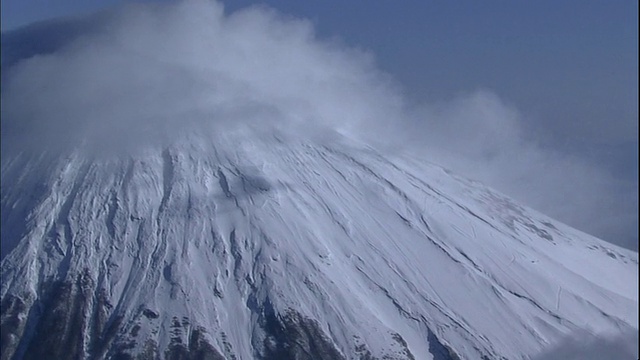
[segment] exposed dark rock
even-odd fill
[[[337,349],[331,340],[322,330],[316,320],[306,318],[296,311],[289,309],[284,315],[276,313],[270,303],[266,302],[264,309],[263,319],[263,328],[267,336],[264,340],[264,354],[263,358],[266,360],[336,360],[345,358]]]
[[[111,360],[134,360],[133,356],[129,354],[120,352],[117,352],[112,358],[111,356]],[[148,360],[146,359],[145,359],[143,360]]]
[[[0,360],[9,360],[17,348],[24,329],[25,321],[20,316],[26,312],[26,305],[21,298],[14,296],[6,296],[0,304],[1,311],[0,322]]]
[[[150,339],[145,342],[145,344],[143,350],[143,352],[137,356],[137,360],[152,360],[160,358],[159,354],[158,347],[156,342]]]
[[[233,351],[232,345],[228,341],[226,333],[222,330],[221,335],[221,336],[224,348],[224,352],[228,359],[229,360],[236,360],[236,357]]]
[[[400,334],[396,333],[394,333],[393,335],[392,333],[392,338],[400,345],[402,349],[402,353],[407,359],[411,360],[415,360],[415,358],[409,349],[407,344]]]
[[[445,344],[441,343],[435,334],[428,328],[428,337],[429,351],[433,356],[434,360],[460,360],[460,358],[450,347]]]
[[[379,360],[375,357],[374,357],[364,344],[360,344],[356,345],[355,350],[355,351],[358,356],[359,356],[359,360]]]
[[[177,342],[172,339],[170,344],[165,352],[165,360],[189,360],[189,353],[188,349],[184,344]]]
[[[149,319],[156,319],[160,316],[159,315],[158,313],[153,311],[149,309],[144,309],[142,313],[143,315]]]
[[[213,346],[208,343],[204,337],[205,330],[201,327],[192,331],[190,336],[188,346],[184,345],[181,340],[177,340],[176,338],[172,338],[169,346],[165,353],[165,360],[226,360]]]
[[[91,325],[91,342],[90,350],[92,354],[99,358],[105,354],[108,349],[108,346],[116,336],[122,322],[123,318],[121,315],[114,314],[110,321],[109,321],[113,306],[108,302],[106,293],[103,289],[99,290],[94,303]]]
[[[0,320],[1,360],[20,359],[54,359],[61,360],[94,359],[129,360],[156,360],[161,358],[156,342],[150,338],[145,341],[141,352],[135,356],[131,352],[138,344],[134,339],[140,336],[141,324],[134,324],[128,332],[123,332],[123,317],[113,313],[104,291],[95,291],[95,283],[86,272],[77,276],[73,282],[49,282],[41,292],[42,296],[30,310],[21,298],[10,295],[5,296],[1,301],[2,313]],[[180,321],[174,316],[172,323],[173,338],[164,355],[165,360],[226,360],[204,337],[205,329],[200,327],[190,332],[188,345],[183,344],[182,334],[186,332],[182,327],[191,326],[187,317]],[[142,314],[150,319],[158,318],[159,314],[149,309],[145,309]],[[23,334],[27,321],[34,325],[32,334]],[[114,341],[117,335],[123,336],[118,341]]]
[[[205,331],[202,327],[192,331],[189,341],[189,345],[190,359],[197,360],[225,360],[225,357],[220,354],[212,345],[207,342],[203,335]]]
[[[84,354],[83,350],[86,345],[83,330],[87,322],[90,312],[87,300],[92,296],[90,292],[93,283],[86,273],[77,275],[75,282],[61,282],[52,283],[46,299],[42,304],[41,312],[38,318],[35,333],[31,339],[26,339],[26,349],[23,359],[82,359]]]
[[[207,341],[205,328],[196,326],[186,317],[173,317],[170,326],[171,340],[165,349],[159,349],[155,339],[142,337],[142,325],[136,321],[124,326],[124,317],[116,313],[103,290],[95,291],[95,281],[85,272],[76,276],[73,282],[51,282],[40,292],[41,296],[30,309],[22,298],[8,295],[2,300],[1,335],[1,360],[20,359],[59,359],[63,360],[90,359],[133,360],[236,360],[232,346],[224,332],[220,332],[223,348],[219,350]],[[253,310],[260,312],[260,323],[264,333],[263,341],[256,344],[256,357],[265,360],[335,360],[346,359],[329,336],[323,331],[318,322],[290,309],[283,314],[275,312],[271,302],[267,301],[260,306],[256,303]],[[436,360],[460,360],[456,353],[438,340],[434,333],[429,332],[429,349]],[[392,359],[413,360],[414,356],[400,334],[392,333],[391,338],[400,346],[391,353],[383,355],[381,359]],[[356,340],[355,355],[361,360],[377,360],[365,344]],[[144,309],[140,315],[150,319],[158,319],[160,314],[150,309]],[[23,334],[27,323],[34,330],[27,334]]]
[[[137,337],[140,329],[140,325],[139,324],[135,324],[137,325],[134,325],[130,332],[130,335],[133,337]]]

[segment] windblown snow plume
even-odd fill
[[[81,35],[50,54],[36,56],[22,61],[11,68],[3,96],[3,118],[28,124],[29,131],[39,131],[36,144],[55,142],[67,144],[70,136],[79,135],[106,148],[130,148],[143,142],[172,141],[176,134],[197,126],[212,132],[229,131],[242,126],[260,127],[265,123],[282,127],[301,127],[307,135],[314,133],[308,126],[320,125],[350,131],[360,122],[378,123],[400,116],[400,101],[373,67],[367,55],[315,40],[311,26],[305,21],[287,18],[267,9],[253,8],[224,17],[221,5],[206,1],[191,1],[169,6],[132,5],[97,17],[89,36]]]
[[[414,152],[468,176],[484,181],[537,208],[615,243],[637,250],[637,186],[622,183],[601,169],[575,157],[539,147],[523,132],[519,113],[488,91],[480,91],[442,104],[408,108],[403,102],[399,86],[378,70],[370,54],[337,43],[318,40],[309,21],[288,17],[264,7],[254,7],[226,15],[221,4],[196,0],[167,5],[132,5],[86,18],[68,20],[55,26],[44,24],[3,35],[3,71],[2,114],[3,143],[17,143],[19,148],[37,146],[67,146],[82,139],[98,152],[129,151],[146,143],[170,143],[177,135],[196,126],[207,132],[229,131],[243,127],[277,126],[298,132],[298,136],[319,136],[325,128],[337,129],[340,133],[391,148]]]

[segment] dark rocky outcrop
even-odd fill
[[[111,307],[102,291],[96,293],[93,280],[85,273],[76,276],[73,282],[56,281],[47,283],[43,288],[42,297],[33,305],[28,313],[22,308],[11,303],[21,303],[20,299],[9,297],[2,300],[10,302],[8,308],[3,305],[3,343],[2,360],[14,358],[31,359],[43,359],[47,358],[66,359],[99,358],[103,356],[117,333],[122,317],[109,316]],[[11,338],[20,334],[20,343],[16,346]],[[26,319],[26,324],[16,321],[20,316]],[[23,331],[27,323],[31,331]],[[4,336],[8,333],[6,342]]]
[[[168,315],[143,307],[134,319],[126,319],[110,304],[104,291],[96,288],[95,282],[86,272],[75,276],[74,281],[56,281],[45,284],[33,304],[20,297],[8,295],[2,299],[1,336],[1,360],[44,359],[74,360],[85,359],[142,360],[236,360],[233,348],[224,331],[219,334],[223,349],[217,349],[207,340],[206,329],[191,323],[188,318],[172,317],[170,328],[171,339],[166,348],[159,349],[157,339],[144,337],[139,321],[152,321]],[[261,342],[254,344],[256,358],[266,360],[340,360],[346,358],[316,320],[306,317],[292,308],[282,313],[277,313],[268,299],[260,306],[252,307],[259,317],[259,325],[263,334]],[[395,359],[410,360],[414,358],[402,336],[391,332],[389,341],[397,343],[396,349],[381,358],[386,360]],[[439,360],[458,360],[457,356],[431,333],[429,339],[431,353]],[[365,344],[356,341],[356,353],[361,359],[376,360]]]
[[[460,360],[460,357],[447,345],[442,343],[430,329],[428,329],[428,333],[429,351],[433,356],[434,360]]]
[[[183,344],[181,337],[174,337],[162,357],[155,341],[150,339],[140,341],[142,351],[135,356],[130,353],[138,345],[139,324],[134,325],[127,334],[123,333],[123,317],[115,314],[103,291],[96,291],[94,281],[85,273],[76,276],[75,281],[60,281],[50,282],[43,287],[41,297],[30,308],[21,297],[7,295],[2,300],[2,315],[0,319],[1,341],[0,360],[45,359],[70,360],[89,359],[140,360],[154,360],[162,358],[169,360],[226,360],[204,337],[205,329],[198,327],[189,332],[188,344]],[[153,320],[161,315],[146,308],[141,315]],[[183,327],[183,323],[177,322],[177,326]]]
[[[17,348],[24,330],[25,322],[23,316],[27,311],[27,307],[23,299],[10,295],[2,299],[0,306],[1,310],[0,323],[0,360],[10,359]]]
[[[305,317],[290,308],[285,314],[278,314],[271,307],[269,303],[266,303],[262,324],[267,337],[264,340],[264,354],[263,359],[268,360],[337,360],[345,358],[338,350],[333,343],[320,327],[317,321]]]
[[[202,328],[191,331],[191,333],[188,346],[181,343],[172,341],[165,353],[165,360],[225,360],[225,357],[220,354],[213,346],[209,344],[203,336],[205,332]]]

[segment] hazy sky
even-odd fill
[[[505,2],[397,1],[383,0],[366,2],[348,1],[322,1],[276,0],[263,2],[240,0],[225,2],[225,11],[230,12],[251,4],[265,4],[295,18],[309,19],[317,38],[348,48],[357,48],[370,53],[376,68],[393,78],[412,115],[402,115],[413,119],[400,125],[413,130],[409,142],[436,144],[440,162],[468,176],[480,179],[538,209],[597,236],[633,249],[638,249],[638,3],[634,1],[524,1]],[[94,0],[88,1],[2,0],[2,32],[45,18],[87,13],[123,2],[116,0]]]

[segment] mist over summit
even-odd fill
[[[142,141],[156,142],[196,125],[209,131],[227,131],[242,125],[259,127],[271,123],[286,127],[298,124],[347,128],[360,121],[374,122],[399,117],[398,101],[364,55],[315,40],[310,25],[304,21],[286,18],[276,13],[262,9],[251,9],[224,17],[221,6],[212,2],[198,1],[166,6],[133,5],[96,18],[96,23],[83,24],[88,35],[75,36],[50,54],[39,55],[20,61],[8,71],[3,118],[36,123],[28,130],[37,131],[46,125],[47,131],[40,135],[52,141],[66,142],[67,134],[80,131],[94,142],[106,137],[105,145],[129,147]],[[29,107],[18,100],[29,98]],[[33,98],[26,94],[39,94]]]
[[[252,7],[227,14],[219,3],[204,1],[186,1],[169,4],[131,4],[88,16],[45,22],[2,34],[2,110],[3,148],[66,147],[81,143],[96,154],[128,153],[148,144],[160,146],[171,143],[180,134],[191,131],[217,133],[244,127],[280,127],[306,138],[336,132],[389,151],[412,153],[497,188],[525,203],[597,236],[633,249],[637,247],[637,190],[581,158],[539,146],[540,141],[524,130],[522,113],[489,90],[479,90],[439,104],[408,104],[404,99],[402,86],[376,68],[374,55],[335,40],[318,39],[309,21],[284,15],[265,7]]]

